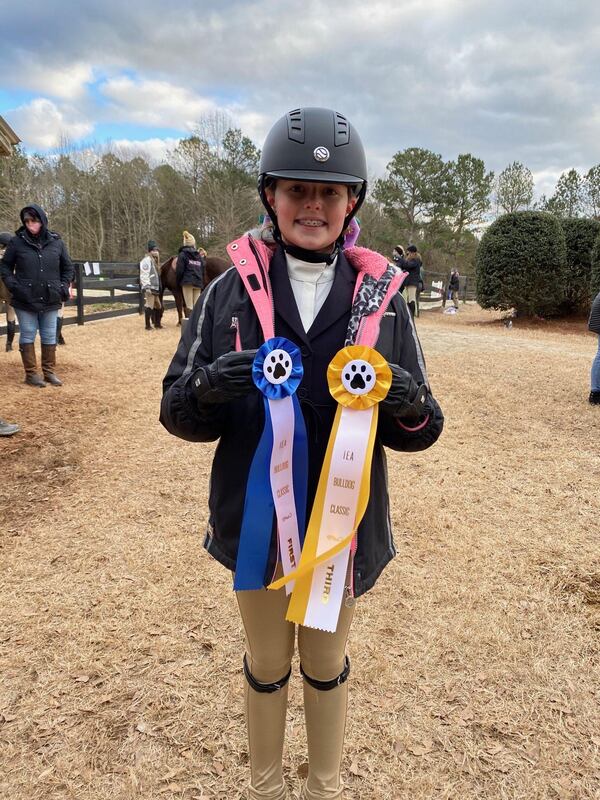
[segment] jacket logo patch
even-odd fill
[[[384,317],[396,317],[396,312],[391,311],[388,311],[384,312]]]
[[[230,329],[235,329],[237,330],[239,326],[238,317],[236,316],[232,316],[231,318],[231,322]]]

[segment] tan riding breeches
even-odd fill
[[[145,307],[151,309],[156,308],[161,309],[160,299],[158,295],[154,294],[149,290],[145,290],[144,295]]]
[[[6,314],[6,318],[7,322],[16,322],[16,315],[15,311],[13,307],[7,303],[0,302],[0,311],[3,305]]]
[[[182,288],[185,306],[192,310],[201,293],[201,288],[190,284],[183,284],[181,288]]]
[[[342,796],[340,773],[345,729],[348,683],[344,683],[328,691],[317,690],[305,680],[303,686],[308,749],[309,770],[303,797],[307,800],[336,800]],[[236,592],[237,599],[246,634],[246,659],[251,675],[260,683],[277,683],[288,674],[294,651],[296,626],[284,619],[289,601],[284,589],[273,591],[263,590]],[[251,779],[248,797],[252,800],[282,800],[287,796],[282,771],[288,685],[272,693],[257,692],[246,683],[245,696],[251,770]],[[342,606],[337,631],[333,634],[298,625],[298,650],[304,673],[318,681],[329,681],[341,674],[345,664],[346,643],[354,609]]]
[[[413,286],[405,286],[404,290],[406,294],[406,299],[407,303],[416,301],[417,290],[417,286],[411,285]]]

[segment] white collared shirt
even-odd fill
[[[286,258],[289,278],[304,330],[308,331],[330,292],[334,279],[337,256],[333,263],[329,265],[324,262],[318,263],[305,262],[286,253]]]

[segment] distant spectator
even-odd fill
[[[176,268],[176,277],[177,285],[181,287],[184,300],[184,315],[188,318],[204,287],[205,274],[205,258],[197,248],[194,236],[186,230],[183,234],[183,245],[179,250]]]
[[[12,301],[19,323],[20,335],[19,346],[25,371],[25,383],[35,387],[45,387],[47,383],[60,387],[62,383],[55,373],[57,318],[58,310],[69,295],[69,285],[74,276],[74,269],[64,243],[58,233],[49,230],[47,217],[43,209],[34,203],[21,209],[20,216],[22,225],[8,244],[0,265],[0,274],[12,297]],[[42,363],[43,379],[37,372],[35,348],[35,339],[39,329],[42,346]]]
[[[16,327],[16,318],[15,311],[11,304],[11,298],[10,293],[0,278],[0,308],[3,304],[6,315],[7,332],[5,348],[6,352],[12,351],[12,346],[14,339]],[[6,248],[14,234],[7,232],[0,232],[0,261],[2,258]]]
[[[448,299],[452,300],[454,306],[458,311],[459,305],[459,279],[460,277],[458,269],[454,268],[451,271],[448,287]]]
[[[589,330],[598,335],[598,349],[592,364],[591,373],[591,389],[589,397],[590,404],[596,405],[600,405],[600,291],[593,301],[590,315],[588,323]]]
[[[152,321],[156,328],[162,328],[161,320],[163,311],[161,305],[160,298],[159,251],[157,243],[153,240],[149,240],[146,254],[140,263],[140,287],[144,297],[145,307],[145,330],[152,330]]]
[[[414,244],[407,247],[407,254],[404,260],[403,268],[409,273],[402,286],[406,291],[407,304],[413,319],[416,311],[416,302],[417,292],[421,278],[421,272],[422,260],[417,248]]]

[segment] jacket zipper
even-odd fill
[[[273,332],[275,332],[275,317],[274,304],[270,281],[268,275],[268,271],[263,264],[261,256],[255,246],[253,238],[249,235],[248,236],[249,244],[257,263],[263,277],[264,287],[270,302],[272,323]]]

